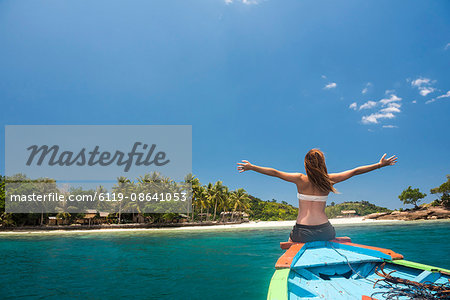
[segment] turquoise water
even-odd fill
[[[102,232],[81,233],[0,235],[0,298],[59,298],[114,299],[125,297],[152,299],[265,299],[276,260],[283,252],[279,247],[279,242],[287,240],[290,228],[274,228],[268,229],[194,230],[190,231]],[[337,236],[350,236],[353,242],[388,248],[405,255],[405,259],[450,269],[450,221],[426,221],[384,225],[335,225]]]

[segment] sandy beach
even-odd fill
[[[191,226],[167,228],[119,228],[97,229],[64,230],[40,230],[6,231],[0,232],[0,235],[21,234],[63,234],[80,233],[121,232],[125,232],[166,231],[195,230],[218,230],[241,229],[257,229],[270,228],[291,227],[295,225],[295,220],[291,220],[287,221],[251,221],[246,223],[236,224],[201,226]],[[335,226],[343,225],[362,224],[372,224],[406,222],[399,220],[370,220],[372,219],[363,220],[363,217],[355,217],[351,218],[347,218],[329,219],[330,223]]]
[[[295,225],[296,220],[290,220],[288,221],[251,221],[247,223],[237,224],[224,225],[212,226],[206,226],[198,228],[194,227],[175,228],[178,229],[184,230],[189,229],[213,229],[236,228],[266,228],[287,227],[291,227]],[[355,217],[351,218],[346,218],[328,219],[332,225],[345,225],[356,224],[389,223],[393,223],[401,221],[399,220],[373,220],[371,219],[363,220],[363,217]]]

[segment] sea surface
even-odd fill
[[[0,299],[28,298],[33,299],[118,299],[122,298],[145,299],[265,299],[276,260],[283,252],[279,247],[279,242],[287,240],[290,228],[278,228],[212,230],[203,229],[174,231],[116,232],[0,234]],[[404,255],[405,259],[450,269],[450,222],[440,220],[379,224],[335,225],[337,236],[349,236],[353,242],[388,248]]]

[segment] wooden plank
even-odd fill
[[[424,271],[419,274],[413,281],[419,282],[420,283],[429,282],[433,282],[433,283],[438,279],[439,279],[441,275],[437,272],[433,272],[424,270]]]
[[[280,248],[284,250],[285,250],[289,249],[292,245],[298,244],[302,244],[303,243],[289,242],[280,242]],[[351,239],[348,237],[336,237],[336,238],[330,241],[334,242],[341,243],[351,242]]]
[[[408,267],[424,270],[435,272],[440,272],[444,274],[450,274],[450,270],[445,269],[437,267],[427,265],[414,262],[405,260],[397,260],[392,262],[395,264],[402,265]]]
[[[353,249],[356,249],[362,252],[359,248],[355,247],[351,247],[352,249],[338,249],[338,253],[334,249],[322,247],[324,248],[309,248],[304,252],[299,260],[295,261],[295,257],[291,265],[291,269],[306,268],[321,266],[327,266],[342,265],[347,265],[347,261],[350,263],[356,263],[373,262],[382,261],[382,259],[377,256],[370,255],[370,254],[359,253]],[[375,252],[374,250],[365,249],[362,251],[371,251]],[[378,255],[384,255],[377,251]],[[385,255],[387,259],[389,257]]]
[[[276,270],[271,280],[267,297],[268,300],[286,300],[288,299],[287,292],[288,292],[287,283],[290,270],[288,269],[283,269],[279,270]]]
[[[276,263],[275,267],[278,269],[279,268],[289,268],[295,256],[302,247],[303,247],[304,243],[295,243],[294,245],[290,246],[290,248],[280,257]]]
[[[373,298],[369,296],[363,295],[361,300],[379,300],[377,299]]]
[[[339,243],[347,245],[352,246],[369,249],[376,250],[381,252],[390,256],[392,260],[398,260],[403,259],[403,255],[400,254],[395,252],[394,251],[389,249],[371,246],[370,246],[359,244],[348,242],[339,242]]]

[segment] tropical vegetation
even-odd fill
[[[407,189],[403,190],[401,194],[397,197],[404,203],[402,204],[413,204],[415,209],[417,209],[418,208],[417,203],[422,199],[426,197],[426,194],[420,192],[418,188],[413,189],[410,185]]]
[[[119,177],[109,193],[128,195],[132,193],[138,194],[152,191],[176,193],[182,190],[187,191],[188,197],[192,199],[189,206],[182,208],[183,212],[180,212],[180,207],[171,207],[169,202],[156,204],[148,204],[128,199],[116,202],[108,202],[96,201],[95,207],[83,202],[77,203],[76,207],[67,202],[55,204],[51,207],[38,203],[32,205],[42,205],[38,207],[27,207],[31,212],[19,213],[5,213],[5,177],[1,176],[0,203],[1,214],[0,223],[5,226],[43,225],[46,218],[53,216],[66,220],[68,225],[84,215],[83,210],[93,209],[98,212],[103,211],[115,211],[110,215],[115,217],[116,223],[133,222],[135,215],[139,214],[145,218],[146,222],[153,223],[169,223],[178,217],[183,216],[191,222],[220,221],[224,222],[241,220],[245,217],[250,219],[271,220],[280,220],[295,219],[298,210],[285,202],[278,204],[276,200],[268,201],[263,201],[250,195],[242,188],[231,190],[220,181],[213,183],[201,184],[198,178],[191,174],[187,175],[183,182],[178,183],[155,172],[132,180],[124,177]],[[12,184],[8,186],[8,192],[12,194],[31,195],[34,191],[47,192],[56,192],[66,195],[80,196],[80,197],[104,194],[108,192],[102,185],[94,189],[84,189],[80,187],[58,188],[55,181],[47,178],[42,178],[31,180],[21,173],[9,178],[10,182],[16,182],[21,184]],[[55,213],[44,213],[47,211],[55,211]],[[34,213],[39,210],[42,213]]]
[[[355,211],[354,215],[362,216],[367,215],[372,213],[383,212],[389,212],[393,211],[383,207],[377,206],[367,201],[361,200],[363,201],[356,201],[354,202],[350,201],[338,204],[334,204],[332,201],[331,204],[325,208],[325,212],[328,218],[335,218],[343,215],[343,211],[350,211],[354,210]]]
[[[132,180],[124,177],[119,177],[110,192],[127,194],[132,193],[143,193],[156,190],[170,192],[176,192],[182,190],[188,191],[188,197],[192,199],[188,207],[183,208],[183,212],[178,211],[166,203],[155,205],[150,208],[142,204],[131,201],[123,201],[107,204],[98,201],[95,207],[81,207],[86,209],[93,208],[98,212],[103,211],[113,211],[109,216],[108,222],[120,223],[125,222],[129,223],[134,221],[136,215],[140,215],[149,223],[170,223],[180,217],[190,222],[221,221],[239,221],[243,219],[267,221],[284,220],[295,220],[297,215],[297,208],[284,201],[278,202],[274,199],[265,201],[248,194],[244,189],[240,188],[231,191],[221,180],[214,183],[202,184],[197,177],[190,174],[180,184],[155,172]],[[51,207],[56,213],[45,213],[49,207],[40,207],[41,211],[32,206],[34,213],[5,213],[5,177],[0,175],[0,225],[8,226],[43,225],[48,217],[53,216],[66,220],[66,224],[74,223],[77,219],[82,218],[85,214],[79,212],[81,206],[73,207],[67,204]],[[92,189],[84,189],[80,187],[72,187],[65,189],[57,186],[54,180],[46,178],[41,178],[35,181],[30,180],[21,174],[17,174],[13,179],[27,184],[12,185],[12,189],[16,188],[15,193],[28,194],[37,190],[41,192],[56,192],[81,196],[99,194],[109,192],[102,186]],[[367,201],[336,203],[332,202],[324,209],[328,218],[334,218],[343,215],[343,211],[354,211],[354,215],[362,216],[377,212],[391,212],[386,208],[377,206]],[[431,194],[440,194],[440,198],[433,201],[431,205],[442,205],[450,207],[450,175],[447,175],[447,181],[437,187],[430,190]],[[426,196],[418,190],[408,187],[399,197],[404,204],[413,204],[416,208],[418,202]]]
[[[442,205],[448,208],[450,207],[450,175],[447,175],[447,181],[443,183],[438,187],[431,189],[430,192],[432,194],[442,194],[439,199],[436,199],[437,204]]]

